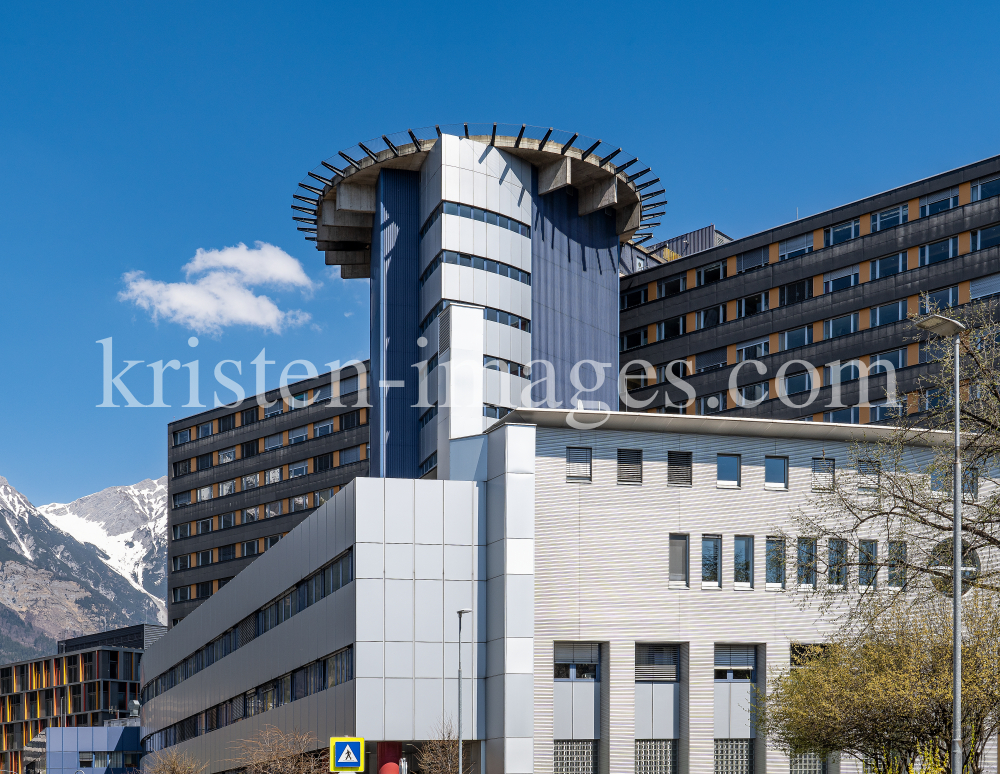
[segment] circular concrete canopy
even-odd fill
[[[625,216],[625,226],[618,229],[622,241],[644,242],[652,237],[650,228],[660,224],[652,221],[662,213],[659,209],[666,204],[663,186],[656,186],[660,181],[638,158],[606,142],[559,129],[513,124],[470,124],[466,123],[410,129],[359,143],[322,162],[300,183],[293,200],[294,217],[307,240],[315,241],[322,199],[335,197],[336,187],[342,183],[370,186],[376,182],[380,168],[388,168],[418,171],[430,150],[443,134],[467,138],[486,145],[491,145],[524,159],[539,168],[562,163],[572,186],[582,192],[596,186],[606,186],[615,177],[615,203],[608,205]]]

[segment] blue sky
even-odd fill
[[[290,195],[308,169],[358,140],[436,123],[494,121],[553,126],[605,139],[638,155],[663,179],[670,204],[657,236],[663,238],[712,223],[737,238],[812,213],[1000,152],[994,52],[983,32],[996,26],[1000,7],[990,3],[901,5],[776,3],[510,3],[500,7],[463,3],[240,3],[5,4],[0,10],[0,395],[0,473],[38,505],[166,473],[166,421],[188,414],[186,372],[166,372],[165,408],[102,408],[102,339],[113,338],[116,374],[128,359],[145,361],[122,378],[144,404],[152,399],[151,361],[201,362],[202,402],[210,406],[213,364],[223,359],[243,361],[243,383],[253,392],[253,359],[266,347],[269,388],[276,385],[281,366],[295,358],[321,363],[367,356],[367,286],[333,277],[290,219]],[[190,348],[191,328],[119,298],[137,271],[147,282],[132,293],[154,308],[168,296],[165,284],[226,279],[253,301],[241,313],[258,324],[210,324]],[[256,241],[279,248],[281,277],[253,277],[231,273],[234,257],[257,257]],[[248,253],[225,251],[243,242]]]

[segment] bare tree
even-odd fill
[[[458,774],[458,739],[452,723],[449,719],[440,723],[435,730],[435,737],[422,743],[417,750],[416,757],[417,768],[421,774]],[[473,768],[470,760],[469,751],[463,743],[463,774],[471,774]]]
[[[235,746],[236,753],[230,761],[234,768],[242,769],[247,774],[324,774],[329,771],[329,750],[324,747],[310,734],[293,730],[287,732],[268,724],[253,737],[239,741]]]
[[[207,768],[207,764],[199,761],[188,753],[179,751],[176,747],[170,747],[151,753],[144,758],[143,769],[147,774],[200,774]]]
[[[953,513],[952,499],[953,459],[954,366],[951,342],[932,339],[919,344],[927,371],[913,394],[896,396],[899,408],[887,435],[871,433],[853,446],[846,460],[837,459],[809,504],[792,515],[798,538],[789,547],[797,575],[815,573],[822,599],[850,614],[865,609],[864,619],[871,620],[871,610],[924,603],[950,593],[951,578]],[[969,328],[961,337],[960,381],[963,479],[962,511],[963,567],[980,566],[979,572],[965,575],[966,584],[993,593],[1000,592],[1000,465],[1000,327],[997,302],[981,302],[947,312]],[[809,536],[799,544],[798,536]]]

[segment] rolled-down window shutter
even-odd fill
[[[638,484],[642,484],[642,450],[632,449],[617,449],[617,466],[618,475],[617,479],[619,483]]]
[[[585,447],[567,447],[566,452],[566,471],[567,481],[592,481],[592,449]]]
[[[679,650],[677,645],[636,644],[635,681],[677,681],[679,677]]]
[[[1000,293],[1000,274],[994,274],[972,280],[970,284],[970,299],[976,299],[986,297]]]
[[[715,649],[715,667],[742,668],[756,668],[756,647],[752,645],[726,645],[716,644]]]
[[[768,262],[768,247],[762,247],[742,254],[737,257],[737,272],[741,273],[750,269],[762,267]]]
[[[691,486],[693,478],[692,475],[692,453],[683,451],[668,451],[668,485],[677,486]]]
[[[812,489],[818,491],[827,491],[833,489],[835,480],[835,458],[812,458]]]
[[[696,355],[696,370],[700,371],[726,364],[727,360],[727,348],[724,347],[702,353]]]
[[[554,643],[554,663],[563,663],[594,664],[599,663],[599,644],[595,643]]]

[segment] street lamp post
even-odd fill
[[[463,695],[461,653],[462,637],[461,633],[462,629],[462,615],[472,613],[471,609],[461,609],[457,611],[458,619],[458,734],[458,765],[457,774],[462,774],[462,699]]]
[[[962,479],[960,449],[960,334],[967,328],[962,322],[937,314],[932,314],[917,322],[917,326],[943,338],[951,336],[953,341],[954,374],[953,384],[954,432],[953,492],[953,539],[952,543],[953,575],[953,729],[951,771],[957,774],[962,771],[963,753],[961,697],[962,658],[961,653],[961,612],[963,556],[962,529]]]

